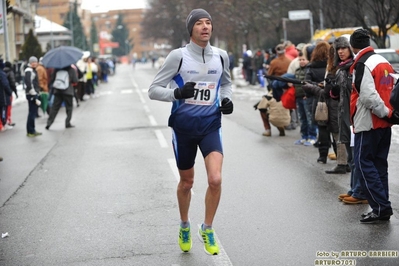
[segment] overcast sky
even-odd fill
[[[82,8],[91,10],[92,13],[101,12],[106,12],[107,10],[124,9],[144,8],[146,6],[147,0],[82,0]]]

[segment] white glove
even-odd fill
[[[30,94],[28,95],[37,95],[37,93],[33,88],[31,89],[30,89],[28,93]]]
[[[40,106],[41,105],[41,101],[37,99],[36,98],[35,102],[37,106]]]

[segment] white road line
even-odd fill
[[[162,130],[154,130],[154,131],[156,135],[160,145],[162,148],[166,148],[168,147],[168,143],[167,143],[166,139],[161,131]]]
[[[174,158],[167,159],[168,162],[170,167],[177,182],[181,181],[180,180],[179,172],[178,171],[175,160]],[[194,191],[195,190],[191,189],[191,194],[194,195]]]
[[[157,126],[158,125],[153,115],[148,115],[149,121],[150,119],[150,124],[153,126]]]
[[[167,160],[172,171],[175,178],[178,183],[180,179],[177,167],[176,168],[176,163],[174,158],[171,158]]]
[[[132,94],[133,92],[133,90],[131,89],[127,89],[129,90],[121,90],[121,94]]]
[[[143,106],[144,110],[146,113],[150,113],[150,109],[149,109],[148,105],[144,104]]]
[[[220,240],[217,235],[215,232],[215,234],[216,238],[219,245],[220,253],[216,256],[212,256],[215,266],[231,266],[233,265],[229,257],[223,247]]]

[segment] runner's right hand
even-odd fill
[[[188,82],[181,88],[176,88],[174,91],[175,100],[176,99],[185,99],[194,97],[194,86],[197,84],[194,82]]]

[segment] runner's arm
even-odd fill
[[[177,74],[180,63],[182,56],[180,49],[177,49],[170,52],[170,54],[166,58],[163,64],[158,72],[155,77],[149,89],[148,94],[150,99],[168,102],[176,101],[174,94],[174,88],[168,88],[168,85],[175,75]]]
[[[227,52],[220,50],[220,54],[222,57],[224,63],[223,64],[223,73],[221,79],[220,97],[222,101],[222,99],[227,98],[232,99],[232,84],[229,66],[230,65],[229,60],[229,58]]]

